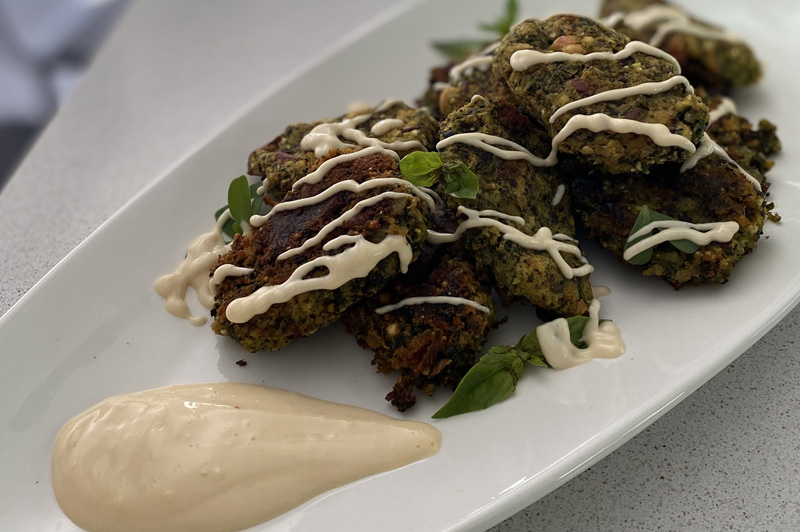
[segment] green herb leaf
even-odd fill
[[[442,178],[444,182],[444,191],[449,195],[458,198],[475,199],[479,189],[479,181],[477,176],[463,163],[459,161],[445,163],[442,167]]]
[[[479,28],[483,30],[496,33],[497,35],[501,37],[507,34],[512,26],[517,16],[518,6],[516,0],[508,0],[506,3],[506,9],[504,14],[494,22],[489,24],[485,23],[479,24]]]
[[[525,335],[515,346],[497,346],[492,348],[467,373],[459,383],[451,399],[432,417],[438,419],[483,409],[506,399],[513,393],[524,370],[526,362],[535,366],[549,367],[540,346],[536,330]],[[579,348],[588,347],[582,339],[584,330],[590,318],[583,316],[567,317],[571,343]]]
[[[485,48],[494,41],[488,40],[482,40],[474,39],[472,40],[442,41],[433,42],[432,45],[437,51],[451,61],[458,63],[463,61],[473,54]]]
[[[524,370],[524,361],[517,349],[509,346],[494,347],[473,366],[460,382],[450,400],[432,416],[437,419],[486,408],[509,397],[516,390],[516,385]]]
[[[243,175],[231,181],[228,191],[228,207],[231,213],[231,216],[235,223],[234,230],[237,233],[241,233],[242,224],[248,224],[252,211],[251,197],[247,177]]]
[[[240,217],[238,219],[232,211],[231,216],[223,225],[221,229],[222,234],[230,241],[238,233],[242,233],[241,221],[249,222],[250,215],[263,214],[269,211],[270,207],[263,202],[263,194],[258,194],[257,190],[261,185],[260,181],[247,186],[247,177],[241,176],[232,181],[229,187],[228,196],[230,202],[232,196],[236,198],[235,204],[235,208],[239,210]],[[214,216],[216,221],[230,207],[227,203],[216,211]],[[246,187],[241,187],[243,182]],[[242,213],[248,213],[242,217]]]
[[[700,246],[688,240],[684,239],[676,240],[669,241],[670,244],[679,250],[688,253],[693,253],[698,250]]]
[[[629,247],[651,235],[647,234],[630,241],[631,236],[650,223],[656,221],[675,220],[675,219],[651,209],[646,205],[641,207],[640,213],[632,228],[623,250],[626,251]],[[674,247],[686,253],[692,253],[698,250],[699,246],[688,240],[682,239],[668,242]],[[645,264],[651,260],[653,253],[653,249],[649,248],[629,259],[628,262],[635,265],[641,265]]]
[[[232,239],[235,234],[234,227],[234,221],[230,218],[223,224],[221,230],[222,234],[228,238],[228,240]],[[221,215],[229,208],[226,204],[215,212],[215,220],[218,220]]]
[[[434,42],[432,46],[450,60],[456,62],[462,62],[470,55],[481,50],[493,42],[493,40],[460,40],[456,41]],[[477,26],[482,30],[492,33],[497,37],[502,37],[508,33],[516,20],[518,11],[517,0],[507,0],[504,13],[496,20],[490,23],[481,23]]]
[[[400,162],[399,166],[402,173],[408,181],[417,186],[423,186],[428,187],[433,185],[439,177],[439,170],[442,165],[442,159],[438,152],[424,152],[418,151],[407,154]]]
[[[266,205],[263,201],[263,194],[258,194],[257,190],[262,184],[261,182],[257,182],[249,185],[249,195],[252,200],[251,211],[251,215],[257,215],[261,214],[263,209]]]

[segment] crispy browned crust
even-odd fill
[[[766,191],[769,185],[766,175],[775,163],[769,157],[781,151],[781,143],[777,135],[776,125],[765,119],[760,120],[756,128],[746,118],[734,113],[730,113],[723,116],[709,126],[707,132],[714,141],[725,149],[728,154],[732,158],[758,180]],[[715,109],[722,101],[721,97],[708,97],[708,104],[710,109]]]
[[[572,187],[576,216],[591,238],[614,253],[621,262],[638,269],[646,276],[661,277],[677,289],[684,285],[727,282],[735,265],[742,257],[755,249],[768,213],[764,198],[736,167],[715,154],[700,160],[693,169],[680,174],[679,167],[672,165],[656,169],[647,176],[637,175],[605,175],[594,173],[590,169],[564,165],[561,170],[573,175]],[[622,258],[625,243],[643,205],[676,219],[698,223],[726,221],[735,221],[741,227],[729,243],[711,243],[690,254],[678,250],[668,243],[656,246],[651,260],[643,266],[632,266]]]
[[[586,62],[560,62],[540,64],[523,71],[514,71],[510,63],[511,55],[520,50],[534,50],[544,52],[588,53],[621,51],[631,39],[589,18],[569,15],[558,15],[543,21],[529,20],[518,23],[503,40],[495,55],[494,72],[506,82],[534,118],[554,137],[560,132],[569,119],[576,115],[602,113],[611,117],[667,126],[671,133],[683,136],[698,145],[708,120],[708,110],[701,100],[681,85],[659,94],[632,96],[608,102],[601,102],[575,109],[561,115],[551,124],[550,117],[565,104],[602,92],[652,82],[664,81],[678,74],[677,67],[665,59],[638,52],[622,60],[597,60]],[[658,146],[648,137],[631,133],[598,132],[582,129],[567,137],[558,147],[560,153],[575,154],[586,162],[610,173],[646,172],[654,165],[685,160],[690,153],[678,147]]]
[[[285,303],[273,305],[269,310],[242,324],[233,323],[226,319],[225,309],[232,300],[251,294],[262,287],[282,283],[301,265],[322,255],[339,253],[343,250],[324,251],[319,244],[301,254],[285,260],[277,260],[278,254],[295,247],[317,234],[322,227],[362,200],[388,190],[410,192],[407,186],[391,185],[371,189],[360,193],[343,192],[315,205],[275,213],[264,225],[234,239],[230,252],[219,259],[217,266],[228,263],[255,269],[254,273],[246,276],[228,278],[220,284],[214,310],[215,318],[211,328],[219,334],[230,336],[252,352],[259,350],[276,350],[335,321],[344,310],[362,298],[372,296],[390,279],[400,273],[399,261],[395,253],[383,260],[366,278],[352,280],[336,290],[317,290],[301,294]],[[371,242],[378,242],[388,235],[403,235],[417,255],[426,235],[429,213],[427,206],[416,197],[385,200],[365,209],[326,237],[325,242],[341,235],[362,235]],[[349,179],[360,182],[383,177],[402,177],[395,162],[391,157],[375,154],[336,165],[321,183],[301,185],[287,195],[286,201],[315,195],[334,183]],[[316,277],[327,272],[322,268],[310,274]]]
[[[519,229],[531,235],[545,225],[554,232],[573,236],[576,232],[571,210],[568,196],[555,206],[551,204],[562,181],[554,168],[536,167],[523,160],[505,160],[482,149],[463,144],[454,144],[441,150],[444,162],[461,161],[477,175],[480,181],[480,189],[475,200],[446,197],[447,204],[454,210],[460,205],[477,210],[491,209],[523,218],[526,224]],[[469,230],[462,238],[463,244],[474,256],[479,266],[487,269],[493,277],[496,288],[505,304],[526,301],[561,316],[585,315],[592,297],[588,276],[567,279],[547,252],[526,249],[506,239],[494,227]],[[489,98],[477,98],[449,116],[441,125],[442,139],[459,133],[478,132],[513,140],[537,154],[549,148],[548,138],[522,110],[519,103],[508,91]],[[566,257],[572,266],[581,266],[573,256]]]
[[[474,363],[486,340],[494,320],[494,308],[488,276],[479,272],[471,262],[449,253],[440,253],[426,270],[399,277],[376,296],[351,307],[343,316],[344,324],[361,346],[374,351],[373,363],[382,374],[399,373],[399,377],[386,398],[401,412],[416,404],[415,387],[431,396],[436,386],[454,388]],[[406,306],[385,314],[376,314],[375,308],[396,303],[407,297],[451,296],[469,299],[489,308],[491,312],[487,314],[471,306],[427,303]]]

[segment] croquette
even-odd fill
[[[754,251],[769,213],[763,196],[735,165],[719,155],[713,154],[702,159],[691,169],[681,172],[680,166],[666,165],[653,169],[648,176],[601,174],[590,168],[570,165],[566,160],[561,171],[572,175],[571,191],[577,219],[590,238],[613,253],[622,262],[640,270],[646,276],[660,277],[677,289],[685,285],[727,282],[736,263],[745,255]],[[651,259],[643,265],[632,265],[623,258],[625,244],[643,206],[674,219],[694,223],[735,222],[740,226],[729,242],[715,242],[699,247],[694,253],[686,253],[665,242],[654,247]]]
[[[708,98],[708,106],[712,111],[712,115],[719,113],[707,128],[707,134],[728,153],[728,155],[759,181],[765,191],[769,185],[766,175],[775,163],[769,157],[781,151],[781,143],[777,135],[777,129],[774,124],[765,119],[760,120],[756,128],[747,119],[736,113],[735,106],[731,106],[731,100],[718,96]]]
[[[554,233],[574,237],[575,225],[570,209],[570,200],[564,192],[564,185],[555,168],[537,166],[524,159],[506,159],[482,148],[458,141],[442,147],[460,134],[477,133],[500,139],[512,140],[534,156],[549,148],[549,137],[521,109],[514,95],[507,91],[492,98],[476,97],[468,104],[448,116],[441,126],[440,154],[445,164],[461,162],[476,174],[480,182],[476,199],[453,198],[445,195],[446,201],[454,212],[461,206],[476,211],[490,210],[522,218],[524,223],[508,222],[512,226],[529,236],[544,228]],[[505,305],[525,301],[563,317],[586,314],[592,295],[588,275],[566,275],[548,251],[529,249],[507,238],[496,227],[480,227],[466,231],[462,237],[464,245],[475,258],[479,267],[487,269],[493,277],[496,288]],[[573,242],[570,246],[577,254],[562,253],[562,257],[571,269],[584,267],[579,247]],[[504,151],[509,146],[498,146]]]
[[[761,76],[761,67],[751,48],[737,36],[716,26],[694,18],[681,8],[662,0],[605,0],[601,8],[601,15],[610,26],[633,39],[648,42],[667,52],[679,61],[684,75],[697,87],[704,87],[710,91],[721,92],[755,83]]]
[[[252,273],[224,278],[219,285],[212,313],[215,317],[212,328],[216,333],[233,338],[249,351],[276,350],[333,322],[350,306],[363,298],[373,296],[391,279],[402,271],[401,254],[410,254],[411,262],[417,256],[426,236],[431,210],[427,203],[411,193],[411,189],[404,182],[388,181],[367,190],[337,192],[326,198],[322,193],[329,187],[348,180],[361,184],[383,178],[402,180],[397,163],[391,156],[372,154],[337,164],[317,183],[301,183],[288,193],[283,203],[315,197],[319,200],[311,204],[280,210],[281,204],[274,208],[263,225],[233,239],[229,253],[219,258],[215,270],[225,264],[253,269]],[[269,292],[272,287],[285,286],[292,275],[301,268],[313,266],[301,279],[330,276],[355,267],[352,263],[336,265],[312,263],[317,259],[346,253],[360,244],[339,246],[331,244],[337,237],[366,239],[368,243],[395,242],[399,247],[379,260],[366,276],[353,278],[336,287],[302,291],[285,302],[277,302],[242,323],[234,323],[226,316],[231,305],[260,290]],[[354,208],[359,201],[374,197],[385,192],[396,192],[361,208]],[[328,224],[348,211],[353,215],[328,231],[320,231]],[[309,247],[292,256],[280,258],[283,253],[305,244]],[[309,246],[308,241],[317,236],[324,237],[321,242]]]
[[[542,21],[530,19],[517,24],[503,39],[494,56],[494,73],[506,82],[528,111],[550,135],[559,153],[572,154],[608,173],[646,173],[654,165],[686,160],[700,142],[708,120],[708,109],[686,83],[680,82],[678,65],[662,52],[641,43],[632,43],[628,37],[612,30],[590,18],[570,15],[558,15]],[[663,82],[661,90],[634,90],[634,94],[609,93],[609,91],[636,87]]]
[[[485,343],[494,321],[495,310],[488,276],[450,246],[442,246],[433,259],[420,268],[422,260],[417,261],[410,273],[398,277],[373,298],[368,298],[350,308],[342,317],[348,332],[354,335],[361,346],[374,352],[372,363],[383,374],[400,373],[391,391],[386,397],[399,411],[405,411],[416,403],[415,388],[431,396],[436,386],[454,388],[475,362]],[[418,302],[387,311],[381,308],[412,298],[427,298],[442,296],[468,299],[473,305],[457,302]]]

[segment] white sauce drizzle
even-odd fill
[[[656,144],[660,146],[681,148],[690,153],[694,153],[697,149],[690,139],[671,132],[667,126],[659,123],[645,123],[628,119],[614,118],[602,113],[597,113],[590,115],[576,115],[572,117],[553,139],[553,145],[556,146],[579,129],[586,129],[596,132],[610,130],[619,133],[631,133],[648,136]]]
[[[413,198],[411,194],[388,191],[375,196],[360,201],[351,208],[341,215],[321,228],[319,232],[313,237],[307,240],[300,246],[287,250],[278,256],[276,260],[283,260],[299,254],[311,247],[320,244],[326,236],[336,228],[339,227],[362,211],[366,207],[372,206],[386,199]]]
[[[683,76],[674,76],[664,81],[658,82],[648,82],[630,87],[609,90],[590,96],[571,102],[561,107],[550,117],[549,122],[554,123],[557,117],[571,110],[601,102],[611,101],[638,95],[653,95],[665,92],[682,83],[689,94],[694,94],[694,90],[688,79]]]
[[[339,137],[352,141],[361,146],[378,146],[388,150],[404,151],[416,149],[426,151],[424,146],[419,140],[399,141],[388,143],[369,136],[355,128],[371,118],[372,114],[364,114],[351,118],[347,118],[339,122],[318,124],[309,133],[305,135],[301,141],[300,147],[305,150],[313,150],[316,158],[321,158],[332,149],[353,148],[353,144],[342,142]]]
[[[648,136],[655,144],[665,147],[677,147],[685,150],[692,154],[697,149],[690,139],[671,132],[667,126],[658,123],[654,124],[621,118],[614,118],[601,113],[590,115],[576,115],[570,118],[565,125],[554,138],[551,154],[538,165],[554,165],[556,161],[556,150],[558,145],[579,129],[587,129],[594,132],[611,131],[618,133],[631,133]],[[620,60],[640,52],[666,60],[673,64],[680,74],[680,66],[675,58],[653,46],[639,41],[630,41],[620,52],[594,52],[586,54],[575,54],[563,52],[543,52],[535,50],[519,50],[513,53],[510,59],[510,64],[515,71],[523,71],[535,65],[562,62],[587,62],[599,60]],[[655,94],[666,91],[682,83],[693,94],[693,89],[685,77],[676,75],[665,81],[644,83],[636,86],[610,90],[571,102],[556,110],[549,119],[551,123],[560,115],[571,110],[594,103],[613,100],[640,94]]]
[[[477,132],[455,134],[437,143],[436,149],[440,150],[455,143],[460,143],[480,148],[506,160],[524,160],[534,166],[543,167],[554,166],[557,162],[558,146],[568,137],[581,129],[587,129],[595,132],[611,130],[621,133],[632,133],[648,136],[656,144],[660,146],[672,146],[681,148],[693,154],[697,149],[690,140],[680,135],[671,133],[665,125],[639,122],[634,120],[611,117],[601,113],[590,115],[576,115],[570,118],[565,125],[553,139],[550,154],[545,158],[537,157],[525,148],[514,142],[500,137]],[[506,150],[497,148],[498,145],[512,148]]]
[[[548,161],[535,156],[527,149],[515,142],[501,137],[477,132],[455,134],[438,142],[436,146],[437,152],[453,144],[459,143],[465,144],[485,150],[494,155],[506,160],[524,160],[535,166],[546,166]],[[495,146],[503,146],[511,149],[500,149]]]
[[[440,233],[429,229],[427,239],[429,243],[436,244],[455,242],[466,230],[481,227],[492,227],[498,230],[504,238],[527,249],[547,252],[555,262],[564,277],[570,279],[587,275],[594,269],[583,256],[579,248],[572,244],[556,240],[548,227],[542,227],[533,235],[529,235],[496,219],[486,217],[489,216],[497,216],[497,211],[477,211],[459,205],[458,211],[467,216],[466,220],[461,221],[455,233]],[[564,259],[560,253],[570,254],[576,257],[582,262],[583,266],[576,268],[571,267]]]
[[[377,136],[381,136],[404,125],[404,120],[397,118],[387,118],[379,121],[374,124],[371,129],[371,134]]]
[[[630,41],[620,52],[594,52],[587,54],[572,54],[564,52],[544,52],[528,49],[515,51],[510,58],[510,65],[516,71],[523,71],[535,65],[562,62],[579,62],[584,63],[599,60],[619,60],[629,57],[635,53],[639,52],[666,60],[674,65],[680,75],[680,66],[677,60],[669,54],[651,45],[638,41]]]
[[[430,457],[439,450],[442,435],[428,423],[399,420],[366,409],[324,401],[284,390],[239,383],[181,385],[118,396],[106,400],[69,420],[57,435],[52,454],[52,484],[59,505],[70,519],[85,530],[109,532],[169,531],[174,532],[227,532],[246,529],[275,517],[324,492],[368,476],[387,471]]]
[[[566,188],[564,184],[559,184],[557,188],[556,192],[551,202],[552,206],[558,206],[565,196]]]
[[[391,185],[398,185],[410,188],[414,194],[424,201],[433,211],[435,207],[434,198],[406,180],[399,178],[377,178],[360,183],[352,179],[339,182],[332,185],[316,195],[295,200],[284,201],[276,205],[265,215],[255,215],[250,218],[250,223],[255,227],[260,227],[275,213],[321,203],[327,199],[343,191],[348,191],[356,193],[379,187]]]
[[[476,70],[485,72],[490,69],[494,58],[490,56],[480,56],[468,59],[450,69],[449,76],[450,84],[453,85],[457,84],[464,76],[472,75]]]
[[[758,180],[749,173],[730,157],[725,150],[709,137],[705,132],[703,138],[696,152],[689,157],[681,166],[680,171],[682,173],[693,168],[700,160],[713,154],[717,155],[736,167],[739,172],[744,176],[746,180],[750,182],[759,193],[763,190]]]
[[[713,124],[723,117],[729,114],[734,114],[738,111],[734,101],[727,97],[722,97],[722,100],[719,105],[709,112],[709,125]]]
[[[375,112],[379,113],[387,110],[395,106],[400,105],[404,105],[403,101],[399,99],[387,99],[380,104],[375,108]]]
[[[502,41],[498,40],[488,45],[474,56],[467,59],[461,63],[454,66],[449,70],[449,84],[444,84],[444,88],[455,85],[460,81],[462,77],[472,75],[476,70],[481,71],[488,71],[491,67],[494,53],[500,45]]]
[[[537,327],[536,334],[543,354],[548,363],[555,369],[564,369],[583,364],[597,358],[617,358],[625,352],[625,345],[621,337],[619,329],[612,321],[599,322],[600,301],[595,297],[589,307],[589,321],[585,324],[582,340],[588,347],[581,349],[572,344],[567,319],[560,318]]]
[[[606,297],[611,294],[611,289],[605,286],[601,285],[591,285],[592,293],[595,298],[599,298]]]
[[[705,223],[696,224],[678,220],[663,220],[649,223],[633,234],[628,238],[629,242],[648,234],[657,229],[661,230],[629,247],[623,254],[623,259],[628,260],[646,250],[666,241],[679,240],[688,240],[699,246],[707,245],[712,242],[729,242],[740,227],[736,221]]]
[[[635,30],[640,31],[651,24],[660,22],[649,42],[652,46],[659,46],[670,33],[677,33],[688,34],[707,39],[731,42],[740,42],[740,38],[731,32],[705,26],[692,21],[690,17],[683,11],[673,6],[661,5],[651,5],[639,10],[620,15],[615,14],[610,17],[614,17],[612,27],[621,23]]]
[[[323,162],[317,169],[310,173],[299,179],[293,184],[292,189],[298,188],[301,184],[318,184],[327,174],[327,173],[337,165],[341,163],[352,161],[359,158],[375,154],[382,154],[390,156],[399,162],[399,157],[397,153],[379,146],[371,146],[364,149],[349,153],[338,155]]]
[[[219,256],[228,252],[231,247],[223,241],[221,228],[230,217],[230,211],[226,210],[219,218],[214,229],[210,232],[200,235],[191,242],[188,248],[186,257],[172,273],[159,277],[155,282],[154,286],[159,295],[166,299],[165,306],[166,310],[174,315],[185,319],[195,326],[204,325],[207,321],[207,317],[193,315],[186,301],[187,288],[191,286],[194,290],[200,303],[206,308],[211,309],[214,303],[214,297],[209,286],[209,277],[211,269],[216,263]]]
[[[412,305],[429,304],[466,305],[474,308],[484,313],[488,314],[491,312],[489,308],[472,300],[460,297],[450,296],[431,296],[421,297],[410,297],[402,300],[394,304],[383,306],[375,309],[375,313],[380,314],[385,314],[406,306]]]
[[[283,303],[302,293],[314,290],[333,290],[339,288],[349,281],[367,276],[380,261],[396,252],[399,258],[401,271],[405,273],[414,253],[405,237],[400,235],[388,235],[380,243],[372,243],[361,235],[343,235],[329,241],[323,247],[324,251],[334,250],[346,245],[353,244],[339,254],[320,256],[298,267],[285,282],[277,285],[264,286],[248,296],[236,299],[229,303],[226,312],[227,319],[234,323],[244,323],[257,315],[265,312],[274,304]],[[325,267],[329,272],[321,277],[304,278],[315,269]]]
[[[254,270],[251,268],[242,267],[231,264],[223,264],[217,268],[209,281],[209,289],[213,297],[217,295],[217,288],[222,281],[229,277],[238,277],[251,274]]]

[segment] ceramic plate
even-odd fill
[[[427,69],[439,60],[427,45],[431,39],[475,36],[476,21],[494,19],[498,3],[440,1],[403,3],[390,18],[354,34],[347,44],[325,54],[226,128],[219,136],[136,197],[58,265],[0,321],[2,368],[0,375],[0,495],[3,530],[74,530],[57,506],[49,485],[50,450],[55,433],[68,418],[108,396],[179,383],[234,381],[261,383],[393,414],[384,398],[394,379],[375,374],[366,353],[337,324],[274,354],[248,354],[227,340],[167,314],[151,283],[176,266],[193,236],[211,229],[215,209],[224,203],[228,181],[244,171],[249,150],[272,139],[286,124],[340,114],[353,99],[372,102],[398,97],[411,102],[426,84]],[[766,65],[763,83],[736,94],[741,112],[755,122],[764,116],[777,122],[785,146],[771,175],[771,194],[784,221],[768,225],[757,253],[742,260],[728,285],[674,290],[659,280],[641,278],[594,248],[587,249],[596,270],[592,283],[609,286],[613,293],[603,301],[603,315],[618,323],[628,347],[625,356],[564,371],[528,369],[511,399],[488,410],[433,422],[443,435],[442,451],[432,458],[331,491],[253,530],[439,531],[484,529],[532,503],[609,453],[696,389],[763,335],[796,304],[800,290],[797,241],[800,200],[798,133],[798,110],[786,88],[796,86],[791,69],[782,67],[798,55],[798,41],[786,39],[800,23],[798,9],[782,3],[739,2],[727,2],[725,12],[695,5],[697,13],[746,36]],[[518,309],[490,340],[494,344],[513,341],[539,323],[531,309]],[[540,2],[524,6],[524,15],[543,17],[558,11],[595,13],[594,2]],[[405,418],[427,420],[449,395],[440,391],[432,400],[423,399]]]

